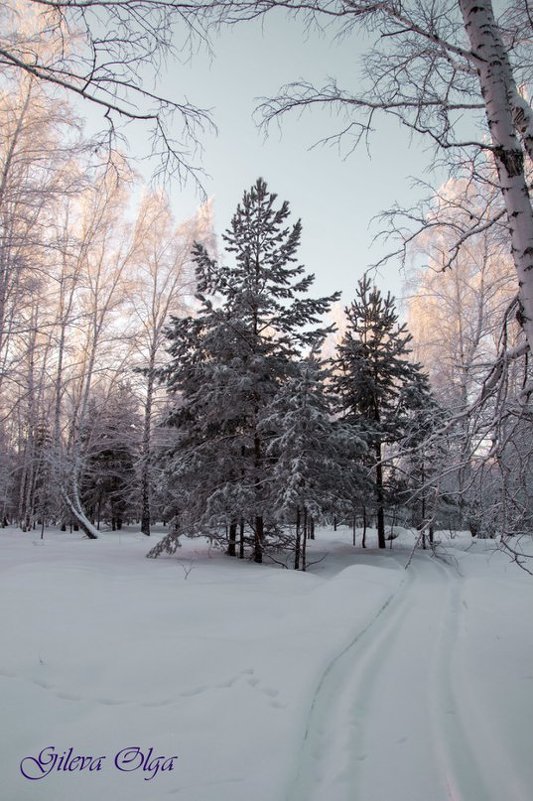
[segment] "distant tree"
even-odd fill
[[[216,262],[200,244],[194,248],[199,308],[194,318],[174,319],[168,331],[171,361],[164,373],[169,391],[176,401],[170,421],[176,428],[177,443],[169,456],[168,469],[171,485],[180,487],[175,512],[182,530],[219,536],[226,526],[233,537],[238,524],[246,524],[251,532],[254,560],[261,563],[270,535],[276,533],[276,515],[272,495],[273,460],[268,447],[273,434],[264,423],[282,384],[291,378],[303,351],[320,342],[326,330],[319,321],[338,295],[316,300],[305,297],[314,280],[297,262],[296,254],[301,234],[301,222],[288,226],[289,206],[286,202],[275,208],[276,194],[269,193],[265,181],[260,178],[244,196],[223,238],[226,252],[235,259],[231,267]]]
[[[138,461],[140,438],[140,418],[137,399],[127,384],[113,385],[105,396],[93,399],[83,435],[83,447],[85,458],[85,469],[81,480],[82,502],[90,517],[99,526],[102,519],[110,520],[113,531],[121,529],[127,513],[131,520],[137,488],[137,476],[135,466]]]
[[[445,410],[437,401],[430,386],[428,378],[423,372],[418,372],[403,389],[400,403],[406,419],[402,437],[396,446],[398,452],[397,465],[401,490],[399,500],[411,512],[411,522],[420,533],[423,547],[426,547],[426,536],[432,544],[434,529],[444,493],[442,483],[448,467],[449,457],[448,432],[446,426],[448,416]]]
[[[379,548],[386,546],[384,509],[385,503],[383,453],[384,446],[397,442],[402,438],[407,421],[406,410],[402,402],[406,387],[414,382],[419,374],[419,366],[409,360],[411,336],[404,325],[399,325],[393,297],[388,293],[385,298],[366,275],[358,282],[355,300],[346,308],[347,326],[333,362],[335,369],[332,380],[332,388],[337,397],[337,408],[342,420],[360,426],[368,443],[374,477],[374,488]]]

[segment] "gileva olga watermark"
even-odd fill
[[[76,754],[73,746],[61,752],[53,746],[47,746],[41,750],[37,756],[25,756],[20,763],[20,771],[25,778],[32,781],[43,779],[53,773],[69,773],[82,772],[91,773],[104,771],[106,765],[111,764],[113,768],[122,772],[133,772],[138,771],[146,781],[154,779],[158,774],[174,770],[175,762],[179,759],[176,755],[169,757],[160,755],[155,757],[153,746],[143,750],[137,746],[129,746],[118,751],[112,758],[104,755],[98,756]]]

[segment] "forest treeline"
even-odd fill
[[[17,16],[14,43],[23,55],[33,48],[50,73],[18,67],[2,75],[0,105],[0,519],[28,531],[39,525],[75,526],[94,539],[103,525],[115,528],[137,520],[146,536],[155,520],[167,523],[170,531],[149,553],[174,552],[181,536],[207,535],[233,555],[262,561],[290,551],[295,567],[306,568],[306,543],[318,522],[377,529],[379,547],[385,547],[389,524],[412,525],[424,546],[438,528],[469,529],[473,536],[499,537],[513,553],[515,538],[531,532],[531,370],[528,356],[526,296],[517,294],[516,247],[510,252],[508,223],[510,188],[502,195],[502,172],[496,154],[485,147],[460,165],[422,210],[388,212],[389,229],[401,235],[400,259],[409,247],[413,257],[406,279],[405,323],[400,322],[395,300],[374,286],[370,272],[357,282],[342,314],[338,295],[313,299],[313,278],[297,260],[302,227],[261,178],[246,192],[218,245],[207,203],[190,220],[176,220],[166,193],[145,186],[116,145],[115,129],[107,145],[90,135],[56,84],[58,57],[42,30],[35,35]]]

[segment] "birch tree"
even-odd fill
[[[515,376],[525,368],[517,358],[503,368],[505,354],[513,353],[515,357],[522,351],[524,338],[517,319],[521,314],[516,295],[516,285],[512,260],[503,241],[500,222],[485,224],[497,216],[495,198],[481,193],[478,186],[468,181],[451,181],[441,189],[434,201],[430,227],[418,236],[418,253],[428,264],[414,274],[412,297],[409,301],[409,325],[414,337],[414,354],[425,366],[439,401],[448,411],[450,451],[442,482],[448,496],[455,498],[464,521],[477,533],[484,528],[479,510],[483,491],[480,473],[493,482],[494,470],[487,470],[486,459],[503,445],[509,434],[508,422],[509,414],[520,392],[516,386]],[[463,231],[472,213],[480,226],[455,253],[457,232]],[[501,365],[496,371],[491,365]]]
[[[159,191],[146,194],[139,208],[134,234],[134,277],[130,296],[136,357],[144,377],[142,405],[144,409],[141,462],[141,531],[150,536],[151,510],[152,429],[156,401],[157,371],[164,363],[166,354],[163,349],[166,342],[165,327],[171,315],[177,317],[188,312],[195,292],[194,268],[191,259],[191,250],[195,240],[213,247],[210,205],[206,203],[193,218],[179,225],[175,222],[167,196]]]
[[[164,97],[148,87],[150,75],[156,76],[166,58],[191,50],[206,39],[200,20],[188,18],[185,5],[168,0],[56,0],[6,0],[0,7],[0,70],[7,76],[24,74],[83,101],[101,112],[104,131],[99,140],[106,154],[117,145],[128,123],[143,125],[152,146],[152,154],[157,160],[157,170],[177,173],[180,178],[192,177],[198,181],[199,171],[194,161],[194,150],[198,145],[201,132],[212,125],[208,112],[192,104],[185,98]]]
[[[82,151],[79,125],[75,116],[65,103],[54,101],[44,87],[29,75],[23,75],[17,80],[3,82],[0,99],[0,403],[2,424],[18,452],[19,499],[10,512],[26,527],[30,526],[34,514],[33,491],[36,465],[42,463],[43,448],[36,462],[34,447],[39,430],[48,430],[50,397],[48,383],[53,360],[55,313],[56,242],[54,233],[63,200],[82,186],[79,172],[72,167]]]
[[[75,311],[75,316],[71,318],[68,333],[68,361],[62,367],[62,396],[59,414],[66,419],[66,434],[59,443],[60,450],[56,465],[63,500],[70,513],[90,538],[98,536],[83,509],[80,494],[80,482],[85,464],[82,433],[87,420],[91,395],[99,384],[105,383],[125,368],[132,347],[120,329],[120,312],[124,310],[127,293],[127,270],[131,263],[134,250],[133,240],[124,219],[127,186],[126,181],[128,168],[125,164],[123,179],[105,170],[95,176],[95,180],[82,195],[76,215],[71,221],[70,262],[75,281],[75,295],[73,299],[68,290],[64,313]]]
[[[365,32],[371,41],[364,59],[360,91],[342,87],[334,77],[321,86],[302,80],[284,85],[277,97],[265,101],[260,108],[266,125],[289,112],[322,106],[345,116],[344,125],[331,139],[349,139],[349,148],[366,139],[382,113],[393,118],[434,144],[437,153],[454,168],[483,154],[493,163],[505,213],[507,233],[516,274],[523,326],[529,348],[533,343],[533,213],[526,171],[533,155],[533,113],[526,97],[530,79],[531,47],[531,19],[527,0],[503,4],[497,18],[491,0],[443,0],[429,5],[421,0],[384,0],[312,0],[306,3],[295,0],[215,0],[193,4],[197,14],[211,14],[215,22],[233,24],[259,17],[280,7],[335,36],[350,37]],[[479,229],[475,219],[468,234]]]
[[[24,76],[22,80],[3,87],[0,98],[0,383],[6,376],[12,341],[21,325],[24,302],[42,288],[45,265],[50,266],[50,229],[54,224],[58,200],[74,191],[71,163],[80,145],[77,121],[71,110],[65,104],[57,103],[29,76]]]

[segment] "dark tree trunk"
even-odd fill
[[[299,506],[296,511],[296,531],[295,546],[294,569],[299,571],[300,565],[301,538],[300,521],[300,511]]]
[[[242,559],[244,558],[244,532],[245,526],[243,517],[240,519],[239,534],[239,558]]]
[[[377,441],[375,448],[375,451],[377,459],[376,472],[376,489],[377,511],[377,522],[378,546],[381,550],[386,548],[385,525],[384,515],[383,494],[383,469],[381,461],[382,455],[381,442]]]
[[[301,568],[304,573],[306,571],[307,563],[306,559],[307,549],[308,530],[307,521],[307,512],[308,511],[304,510],[304,523],[302,540],[301,563]],[[311,524],[314,528],[314,524],[311,518]]]
[[[143,427],[142,456],[141,465],[141,532],[147,536],[150,536],[151,515],[150,493],[150,470],[151,436],[152,402],[154,383],[154,358],[152,354],[150,366],[148,373],[148,380]]]
[[[259,515],[255,519],[254,546],[254,552],[253,561],[260,564],[263,560],[263,550],[264,528],[263,516]]]
[[[229,527],[228,542],[227,552],[226,550],[227,555],[234,557],[236,556],[236,548],[237,526],[237,522],[232,522]]]

